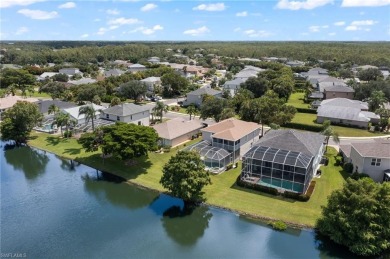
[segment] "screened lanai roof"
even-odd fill
[[[265,161],[282,164],[289,165],[297,167],[306,168],[308,167],[313,157],[299,152],[285,150],[268,147],[262,146],[254,146],[245,154],[244,158],[249,158],[257,160]]]
[[[200,153],[200,156],[204,159],[221,160],[230,155],[231,154],[227,151],[225,149],[211,146],[211,143],[207,141],[202,141],[200,142],[195,144],[191,146],[185,148],[184,150],[188,151],[192,151],[194,150]]]

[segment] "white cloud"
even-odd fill
[[[313,0],[299,1],[279,0],[279,1],[276,6],[277,8],[282,9],[297,10],[304,9],[308,10],[323,6],[329,4],[333,4],[334,0]]]
[[[108,21],[108,24],[111,25],[127,25],[141,23],[141,21],[135,18],[127,18],[122,17],[114,19]]]
[[[58,8],[63,9],[69,9],[77,7],[75,6],[77,5],[73,2],[67,2],[63,4],[58,6]]]
[[[238,32],[242,30],[240,29],[242,28],[238,27],[234,29],[234,32]]]
[[[88,38],[89,36],[89,34],[84,34],[79,37],[81,38]]]
[[[106,13],[110,15],[119,15],[120,14],[119,10],[115,9],[110,9],[106,10]]]
[[[50,12],[43,11],[39,10],[23,9],[22,9],[17,12],[21,14],[22,14],[32,19],[44,20],[56,18],[58,15],[58,13],[54,11]]]
[[[341,6],[344,7],[370,7],[381,6],[390,5],[390,0],[343,0]]]
[[[236,16],[241,17],[246,17],[248,15],[247,11],[242,11],[244,12],[240,12],[236,13]]]
[[[337,26],[344,26],[346,24],[345,21],[338,21],[340,22],[335,22],[334,25]]]
[[[16,35],[20,35],[25,33],[29,31],[30,30],[26,27],[22,27],[18,28],[18,29],[15,33]]]
[[[319,32],[320,28],[320,26],[310,26],[309,29],[310,32]]]
[[[335,36],[337,34],[334,32],[330,33],[327,34],[330,36]]]
[[[272,33],[268,32],[269,31],[261,30],[257,31],[253,29],[249,29],[251,30],[247,30],[243,32],[243,33],[249,37],[258,37],[263,38],[268,37],[272,35]]]
[[[206,11],[222,11],[226,9],[226,7],[224,3],[216,3],[214,4],[201,4],[193,8],[193,10]]]
[[[355,21],[351,22],[351,24],[344,29],[347,31],[356,31],[361,30],[370,31],[370,28],[367,28],[367,26],[371,26],[379,22],[372,20],[361,20],[359,21]]]
[[[158,7],[157,6],[157,5],[152,3],[148,3],[150,4],[147,4],[140,9],[141,11],[145,12],[150,11]]]
[[[109,27],[109,30],[113,30],[118,28],[120,26],[116,25],[113,25]]]
[[[201,26],[203,27],[200,27],[196,29],[190,29],[183,32],[183,34],[194,36],[199,36],[207,33],[211,31],[205,26]]]
[[[14,6],[25,6],[33,4],[38,2],[42,2],[46,0],[1,0],[0,3],[0,8],[4,8]]]
[[[378,22],[371,20],[362,20],[360,21],[354,21],[350,24],[352,25],[359,26],[368,26],[373,25]]]
[[[145,27],[139,27],[134,29],[130,31],[129,32],[129,33],[133,33],[140,32],[145,35],[151,35],[155,33],[155,32],[159,30],[163,30],[164,29],[163,26],[160,25],[156,25],[151,28]]]

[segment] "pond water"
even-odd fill
[[[25,255],[29,258],[328,258],[353,257],[343,249],[328,242],[318,241],[312,231],[291,229],[284,232],[274,231],[264,223],[246,218],[224,210],[204,206],[193,209],[184,209],[182,200],[146,190],[124,183],[122,179],[69,160],[61,159],[50,153],[26,147],[11,148],[1,141],[1,254],[12,253]]]

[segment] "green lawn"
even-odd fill
[[[310,108],[310,105],[306,103],[303,102],[304,97],[304,93],[300,93],[296,92],[298,93],[292,93],[287,103],[288,104],[293,106],[297,108]]]
[[[328,166],[322,168],[323,173],[320,179],[316,179],[317,183],[316,188],[310,201],[306,202],[302,202],[276,197],[236,186],[235,181],[240,172],[241,164],[235,169],[226,172],[220,175],[211,175],[212,185],[205,187],[207,202],[211,205],[223,207],[265,218],[279,219],[290,223],[314,226],[316,220],[320,215],[322,206],[326,204],[328,195],[335,189],[340,188],[345,181],[340,167],[333,166],[335,160],[336,150],[330,149],[329,156],[330,160]],[[142,158],[134,159],[134,163],[130,166],[111,158],[102,159],[100,155],[96,153],[85,153],[75,139],[62,139],[58,137],[43,133],[34,133],[28,144],[57,154],[64,157],[77,160],[98,169],[116,174],[125,178],[133,183],[161,191],[165,191],[159,183],[162,173],[162,166],[181,148],[176,148],[167,153],[161,154],[150,152],[148,158]],[[188,145],[199,140],[195,140],[186,144]]]
[[[375,133],[362,129],[346,127],[338,126],[332,126],[339,135],[341,137],[365,137],[380,136],[385,134],[379,133]],[[309,125],[322,125],[315,122],[316,118],[316,114],[302,113],[296,113],[292,121],[294,123],[299,123]]]
[[[32,93],[28,92],[27,91],[27,96],[25,97],[41,98],[51,99],[51,96],[49,94],[45,93],[39,93],[37,90]],[[15,94],[21,96],[22,95],[21,91],[18,90]]]

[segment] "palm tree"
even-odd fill
[[[337,132],[335,132],[333,128],[331,126],[331,122],[328,120],[326,120],[323,122],[321,134],[325,136],[326,136],[326,146],[328,146],[328,143],[331,136],[335,142],[338,143],[340,142],[339,136]]]
[[[111,101],[110,106],[111,107],[118,105],[122,104],[121,103],[121,101],[119,97],[113,97]]]
[[[195,118],[195,114],[196,116],[199,112],[196,106],[192,105],[191,105],[187,107],[186,110],[187,114],[191,115],[190,116],[190,121],[192,118],[192,116],[193,114]]]
[[[60,111],[59,107],[54,104],[51,104],[48,108],[48,114],[56,114]]]
[[[56,125],[60,128],[61,136],[63,136],[62,126],[66,126],[67,125],[69,120],[70,120],[70,115],[68,113],[60,112],[55,115],[54,120],[52,124],[52,125]]]
[[[87,124],[91,119],[92,125],[92,130],[94,131],[95,129],[94,124],[94,120],[96,117],[96,111],[93,106],[92,104],[90,105],[86,105],[79,108],[79,116],[83,114],[85,115],[85,120]]]
[[[373,91],[371,94],[370,98],[368,100],[369,107],[370,111],[375,111],[381,107],[382,107],[383,103],[387,102],[388,101],[383,91]]]
[[[163,102],[158,101],[157,100],[156,105],[153,109],[153,110],[156,114],[157,115],[160,117],[160,122],[162,122],[163,113],[166,112],[164,113],[168,112],[168,106],[163,103]]]

